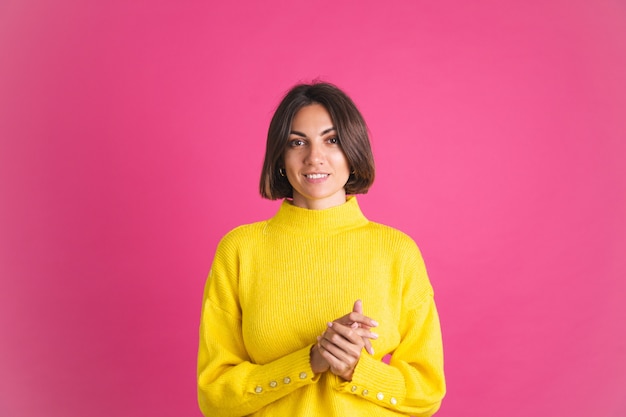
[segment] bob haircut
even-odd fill
[[[284,165],[284,153],[287,147],[293,118],[300,109],[311,104],[320,104],[327,110],[336,128],[340,146],[348,162],[351,173],[345,186],[346,194],[365,194],[374,181],[375,169],[366,123],[352,100],[342,91],[331,83],[315,82],[311,84],[299,84],[290,89],[278,106],[272,118],[268,131],[265,155],[260,183],[260,192],[262,197],[272,200],[283,198],[291,198],[293,194],[293,189],[286,176],[282,176],[279,171]]]

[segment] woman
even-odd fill
[[[203,299],[198,360],[198,392],[200,408],[205,416],[429,416],[437,411],[445,392],[440,326],[431,288],[420,252],[412,239],[399,231],[367,220],[361,212],[354,194],[365,193],[374,181],[374,165],[365,122],[351,99],[331,83],[299,84],[288,92],[274,114],[269,128],[260,188],[263,198],[284,200],[277,214],[269,220],[235,228],[220,241],[208,279]],[[381,360],[390,354],[389,364]]]

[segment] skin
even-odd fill
[[[350,172],[349,164],[341,147],[335,126],[327,110],[321,104],[313,104],[304,107],[295,114],[292,124],[287,147],[284,154],[284,167],[287,178],[293,189],[293,204],[303,208],[320,210],[343,204],[346,200],[345,185],[349,178]],[[311,173],[320,177],[310,177]]]

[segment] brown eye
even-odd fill
[[[289,146],[292,147],[296,147],[304,145],[304,141],[303,141],[300,139],[294,139],[289,142]]]
[[[336,137],[332,137],[329,139],[329,143],[333,144],[337,144],[339,143],[339,139]]]

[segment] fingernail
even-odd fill
[[[353,322],[351,325],[351,329],[352,328],[354,329],[359,327],[359,324],[357,322]]]
[[[321,336],[317,336],[317,341],[319,342],[321,340]]]
[[[370,332],[372,336],[372,338],[377,339],[379,336],[377,333],[371,332]]]
[[[327,323],[328,327],[332,327],[333,325],[333,323],[331,322],[329,322]]]
[[[370,349],[370,355],[374,355],[374,350],[372,346]]]
[[[371,322],[372,326],[377,327],[379,324],[377,321],[373,320],[371,320]]]

